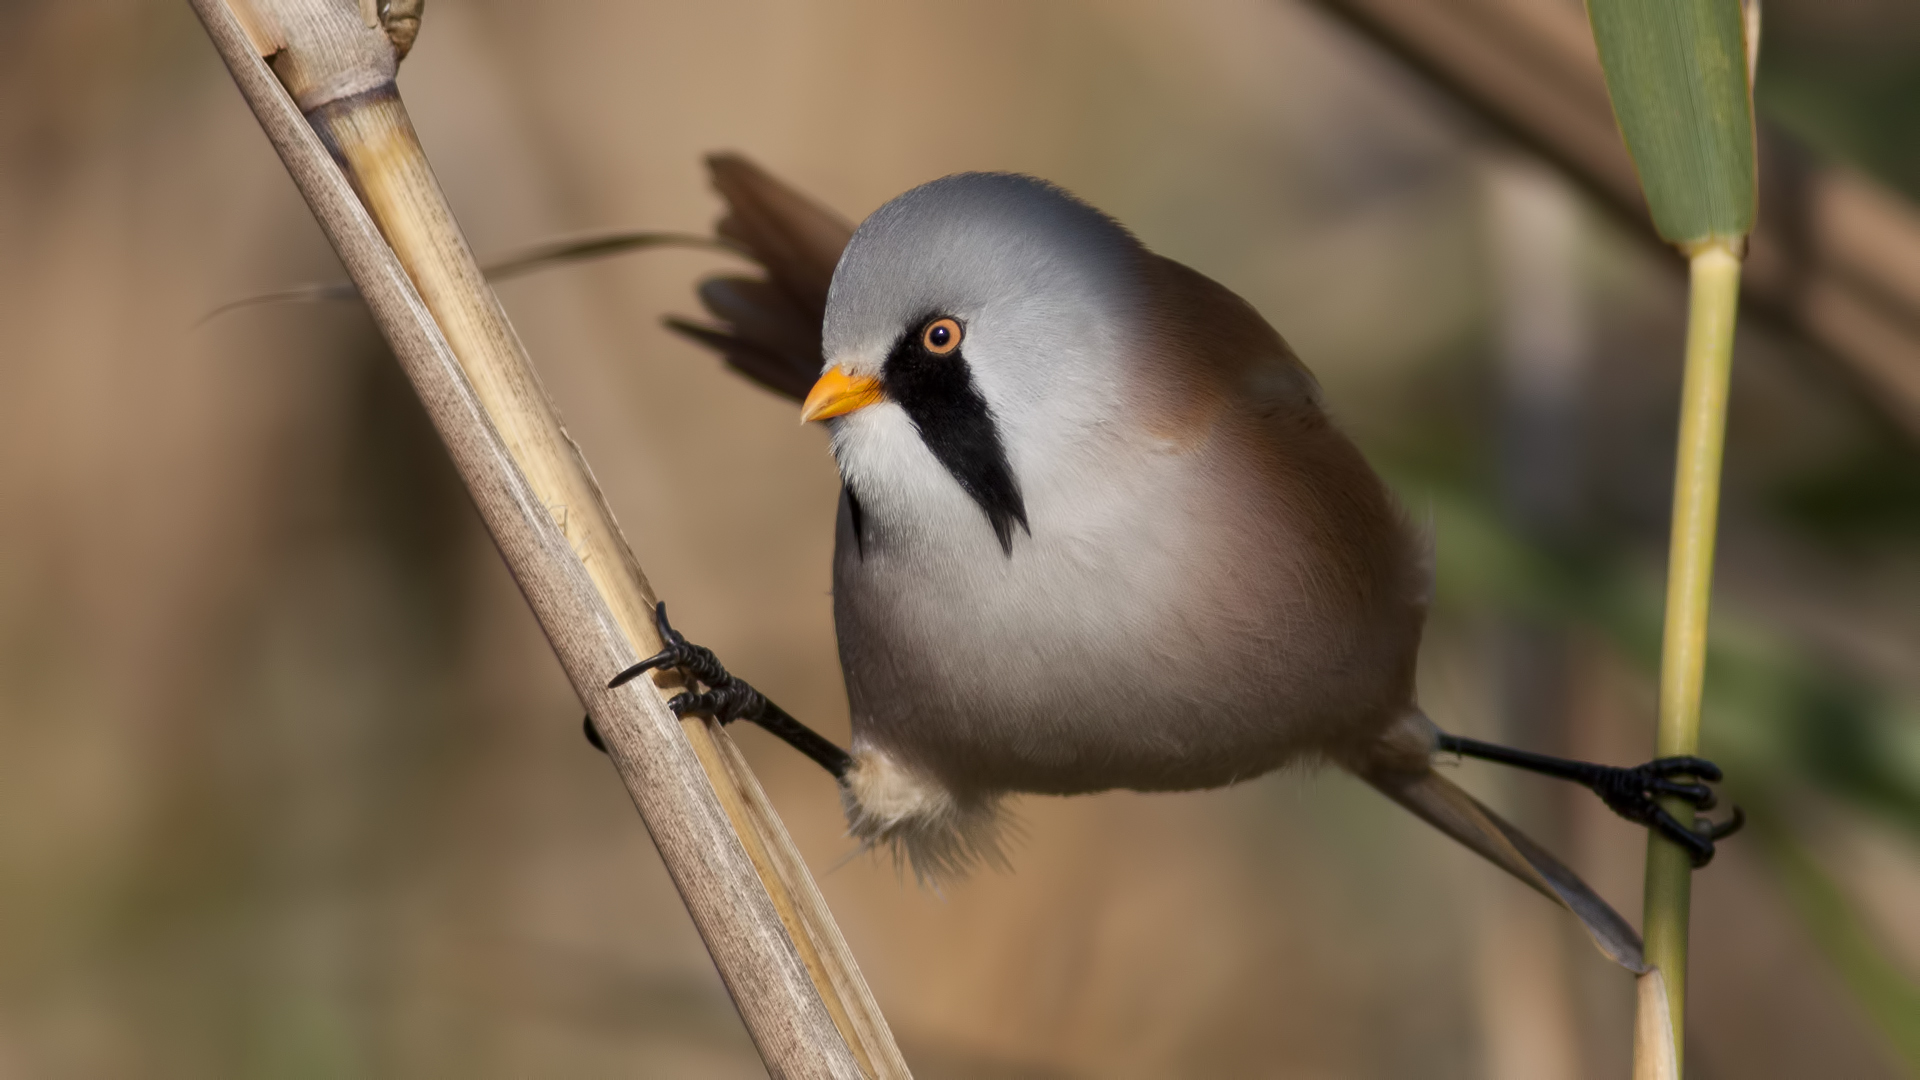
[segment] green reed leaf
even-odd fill
[[[1637,170],[1657,231],[1667,240],[1688,249],[1710,241],[1736,241],[1752,230],[1757,203],[1753,113],[1744,20],[1739,0],[1588,0],[1588,9],[1615,114]]]

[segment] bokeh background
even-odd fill
[[[759,1063],[613,769],[579,737],[579,708],[384,346],[354,303],[253,308],[194,326],[217,303],[340,271],[184,3],[156,0],[11,0],[0,23],[0,1077],[755,1076]],[[1058,180],[1257,305],[1317,372],[1338,417],[1439,537],[1439,596],[1420,675],[1428,711],[1456,731],[1622,763],[1647,758],[1684,300],[1677,263],[1389,55],[1318,9],[1288,0],[661,3],[434,0],[400,84],[454,206],[481,256],[613,225],[704,230],[718,213],[698,161],[710,149],[739,149],[854,219],[911,185],[960,169],[1017,169]],[[738,735],[813,868],[920,1077],[1613,1077],[1627,1074],[1633,989],[1559,912],[1343,776],[1280,775],[1198,795],[1023,799],[1015,866],[932,894],[850,846],[830,780],[758,731]],[[1915,438],[1809,345],[1750,321],[1737,349],[1706,741],[1755,823],[1696,881],[1689,1067],[1696,1077],[1902,1077],[1920,1059],[1920,456]],[[722,257],[663,251],[557,270],[502,286],[505,303],[676,622],[797,714],[845,738],[827,589],[836,479],[819,430],[659,326]],[[1920,13],[1901,0],[1769,0],[1762,114],[1894,191],[1920,195]],[[1467,764],[1461,780],[1551,842],[1625,912],[1638,912],[1643,838],[1581,794]]]

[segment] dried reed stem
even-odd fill
[[[651,621],[652,593],[589,472],[544,394],[522,347],[474,262],[424,158],[393,84],[392,43],[361,19],[353,0],[240,0],[239,16],[221,0],[191,0],[234,78],[339,254],[420,395],[496,542],[601,733],[762,1056],[774,1076],[907,1077],[906,1065],[811,877],[730,738],[702,721],[676,722],[656,687],[607,692],[608,676],[659,646]],[[346,162],[353,186],[334,163]]]
[[[1661,969],[1655,965],[1638,977],[1635,1028],[1635,1047],[1632,1080],[1680,1080],[1679,1068],[1670,998]]]

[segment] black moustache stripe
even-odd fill
[[[1014,525],[1030,533],[1022,498],[991,411],[975,385],[961,348],[942,356],[927,351],[920,342],[919,328],[923,321],[912,326],[883,365],[882,382],[887,396],[902,407],[929,449],[985,514],[1004,552],[1011,558]]]
[[[856,553],[863,561],[865,542],[865,519],[864,510],[856,494],[850,485],[843,485],[843,493],[847,504],[851,528],[856,542]]]

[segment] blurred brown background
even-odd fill
[[[218,303],[339,270],[185,5],[154,0],[0,3],[0,1077],[759,1076],[759,1063],[611,767],[580,738],[580,710],[385,349],[353,303],[254,308],[193,328]],[[619,225],[704,230],[716,214],[698,157],[738,148],[855,219],[911,185],[960,169],[1019,169],[1061,182],[1255,303],[1320,374],[1336,414],[1440,537],[1440,594],[1421,673],[1428,711],[1458,731],[1624,763],[1646,758],[1684,299],[1672,262],[1347,27],[1293,1],[524,3],[434,0],[400,83],[443,183],[482,258],[565,233]],[[739,735],[813,867],[919,1076],[1611,1078],[1627,1074],[1632,989],[1557,911],[1343,776],[1272,776],[1219,793],[1022,800],[1017,866],[932,895],[848,844],[831,781],[758,731]],[[1707,743],[1757,823],[1696,880],[1690,1077],[1897,1077],[1920,1065],[1920,456],[1803,343],[1751,326],[1738,345]],[[845,738],[827,589],[835,478],[821,432],[659,327],[719,257],[655,252],[509,283],[502,296],[676,622],[797,714]],[[1919,191],[1920,16],[1898,0],[1770,2],[1762,109],[1825,153]],[[1463,781],[1546,837],[1625,911],[1638,912],[1642,838],[1586,797],[1468,765]]]

